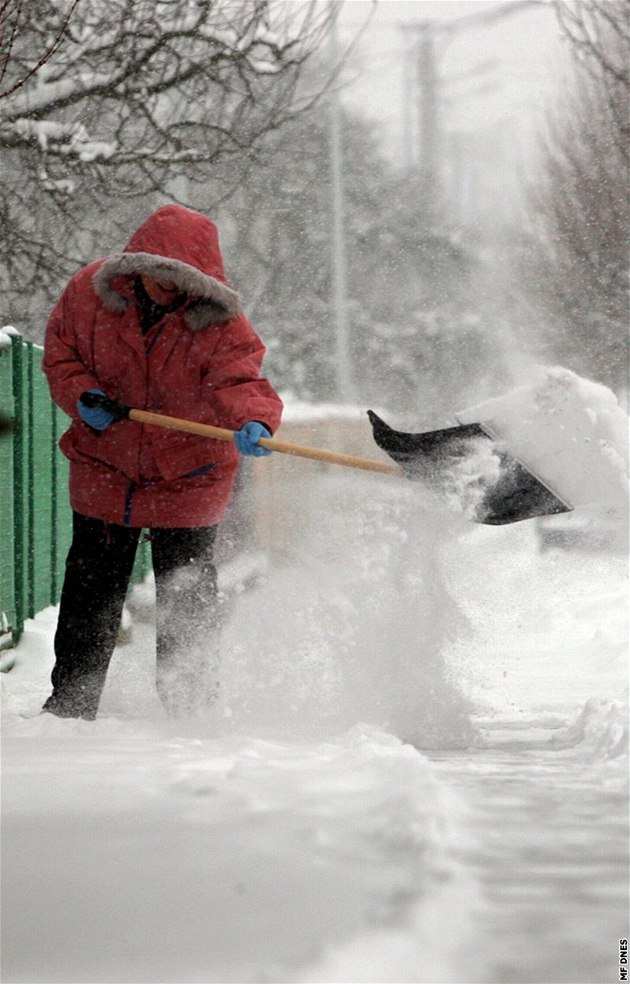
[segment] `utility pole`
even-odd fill
[[[440,162],[441,148],[441,136],[439,130],[438,97],[438,76],[437,72],[434,31],[430,22],[424,22],[420,27],[421,32],[418,56],[418,69],[419,89],[418,98],[420,157],[420,178],[422,191],[428,210],[432,213],[436,201],[440,196],[441,174]]]
[[[340,402],[349,403],[354,402],[354,388],[352,375],[347,308],[347,270],[343,173],[343,153],[338,94],[334,84],[331,89],[329,101],[330,155],[332,198],[332,244],[331,255],[332,305],[335,333],[335,381],[336,397]],[[333,15],[330,36],[330,48],[331,64],[335,68],[338,54],[336,15]]]
[[[416,162],[415,144],[414,95],[416,81],[416,63],[415,52],[407,48],[404,53],[403,72],[402,127],[403,149],[403,159],[406,170],[410,171]],[[401,27],[405,35],[405,41],[407,32]]]
[[[442,196],[444,142],[440,108],[442,82],[439,71],[438,61],[445,48],[460,32],[486,26],[537,5],[537,0],[509,0],[509,2],[496,3],[494,7],[454,19],[442,19],[405,22],[398,25],[406,37],[414,33],[417,38],[411,50],[415,55],[417,66],[416,80],[418,106],[417,117],[418,121],[419,165],[420,186],[429,214],[433,213]],[[409,121],[413,82],[406,75],[403,104],[403,135],[406,163],[412,166],[416,159],[413,146],[413,137]]]

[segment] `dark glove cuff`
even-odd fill
[[[89,408],[99,407],[110,413],[114,421],[118,421],[129,417],[130,407],[120,404],[106,396],[88,391],[84,391],[79,398],[80,402],[85,406]]]

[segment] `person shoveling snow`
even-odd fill
[[[422,481],[469,520],[495,525],[569,511],[585,504],[620,511],[627,482],[627,419],[609,391],[564,369],[546,370],[536,383],[456,415],[458,426],[418,435],[397,433],[370,411],[376,442],[397,462],[393,464],[287,444],[270,436],[280,423],[282,401],[268,381],[260,376],[264,346],[243,315],[237,295],[226,284],[216,228],[204,215],[171,204],[155,211],[134,235],[124,252],[84,268],[73,277],[49,320],[43,364],[54,400],[74,421],[60,444],[70,463],[70,495],[73,512],[73,540],[68,558],[56,636],[52,692],[43,710],[62,717],[95,718],[110,662],[141,529],[150,529],[157,598],[157,689],[169,713],[178,716],[209,710],[218,691],[218,630],[221,618],[213,551],[216,528],[231,497],[239,454],[261,456],[272,450]]]
[[[218,626],[221,618],[213,551],[216,530],[232,494],[239,456],[268,454],[257,442],[262,434],[270,435],[280,422],[282,401],[260,371],[265,348],[240,309],[240,299],[226,283],[216,227],[206,216],[173,204],[155,211],[138,229],[123,252],[85,267],[72,278],[51,316],[47,327],[43,365],[54,401],[73,419],[59,446],[70,461],[70,496],[73,513],[73,539],[67,561],[56,635],[52,693],[43,710],[61,717],[95,718],[113,650],[141,529],[149,528],[157,595],[157,689],[168,711],[177,716],[207,710],[217,696]],[[161,409],[236,428],[236,438],[229,446],[200,436],[176,435],[117,417],[109,398]]]

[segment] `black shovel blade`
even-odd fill
[[[571,511],[571,507],[556,495],[521,463],[498,444],[479,424],[473,423],[417,434],[395,431],[370,409],[368,413],[376,444],[404,469],[410,479],[423,482],[452,508],[465,514],[467,518],[475,522],[492,525],[508,524],[535,517]]]

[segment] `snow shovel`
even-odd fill
[[[419,434],[407,434],[393,430],[372,411],[368,411],[376,443],[394,460],[394,464],[281,441],[274,438],[260,438],[260,445],[272,451],[337,465],[409,478],[424,483],[450,506],[474,522],[492,525],[502,525],[538,516],[570,511],[571,507],[557,496],[522,464],[501,448],[479,424],[470,424]],[[234,441],[233,430],[124,406],[97,394],[83,394],[82,401],[89,406],[103,405],[117,420],[126,419],[224,441]]]
[[[571,511],[572,507],[555,493],[516,458],[479,423],[468,423],[444,429],[415,434],[396,431],[390,427],[373,411],[368,411],[375,441],[404,471],[409,478],[426,484],[453,508],[464,513],[471,521],[491,525],[504,525],[539,516],[556,514]]]

